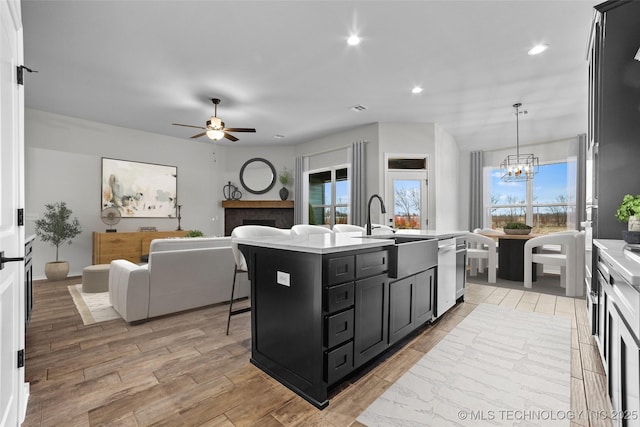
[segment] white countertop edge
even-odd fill
[[[593,242],[601,251],[602,256],[608,261],[613,264],[622,277],[632,285],[636,286],[640,286],[640,257],[636,254],[624,250],[626,243],[624,240],[605,239],[594,239]]]
[[[392,245],[393,241],[391,239],[358,237],[357,234],[349,233],[334,233],[330,234],[314,234],[306,235],[274,236],[246,239],[232,238],[234,243],[267,248],[278,249],[309,253],[323,254],[381,247]]]
[[[468,232],[456,230],[407,230],[403,229],[393,233],[376,233],[372,236],[364,236],[359,232],[353,232],[300,235],[272,236],[241,239],[237,238],[231,239],[235,243],[269,248],[321,254],[341,252],[353,250],[382,247],[393,244],[393,236],[417,237],[428,239],[445,239],[464,236]]]

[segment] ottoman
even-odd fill
[[[82,274],[82,291],[86,293],[91,293],[106,292],[109,290],[108,286],[109,272],[110,264],[98,264],[85,267]]]

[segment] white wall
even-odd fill
[[[26,235],[34,234],[34,220],[42,215],[45,204],[64,200],[79,220],[83,231],[70,245],[64,244],[60,247],[60,258],[70,262],[70,275],[81,274],[83,267],[92,264],[92,231],[103,231],[108,227],[100,220],[101,204],[101,157],[178,166],[178,198],[182,208],[182,229],[199,229],[207,235],[224,235],[220,204],[226,160],[224,147],[216,147],[210,143],[170,137],[97,123],[30,109],[25,110],[26,214]],[[178,219],[150,218],[123,218],[115,227],[120,231],[135,231],[142,226],[154,226],[159,230],[176,230]],[[55,248],[36,240],[34,247],[34,279],[44,278],[44,264],[55,258]]]
[[[278,182],[268,193],[257,195],[244,191],[239,182],[239,171],[245,161],[259,156],[270,161],[278,172],[284,167],[293,172],[295,155],[308,156],[314,166],[319,167],[348,163],[347,147],[356,141],[366,141],[367,194],[384,194],[384,153],[428,154],[430,159],[430,171],[439,171],[435,158],[450,164],[457,151],[454,141],[447,133],[430,123],[373,123],[324,137],[296,146],[244,147],[240,145],[221,145],[205,141],[176,138],[88,121],[26,108],[25,115],[26,185],[26,235],[34,233],[34,220],[42,215],[45,203],[66,201],[84,230],[69,246],[65,244],[60,249],[61,258],[70,262],[70,275],[81,275],[82,268],[92,263],[92,231],[103,231],[108,227],[100,221],[101,157],[178,166],[178,198],[182,207],[182,229],[200,229],[207,235],[224,235],[223,187],[229,181],[238,186],[245,200],[279,200],[278,190],[282,187]],[[154,226],[159,230],[176,230],[177,219],[139,218],[124,218],[115,227],[120,231],[135,231],[142,226]],[[44,264],[55,258],[55,249],[36,239],[34,255],[34,279],[44,278]],[[440,205],[454,206],[456,190],[465,184],[452,183],[447,174],[450,165],[439,172],[447,176]],[[372,212],[374,222],[384,222]],[[438,140],[444,145],[437,149]],[[429,216],[436,219],[435,212]]]
[[[459,152],[454,138],[440,126],[436,124],[435,129],[435,157],[434,161],[435,171],[435,182],[431,186],[432,190],[435,186],[436,199],[435,197],[436,210],[435,222],[431,228],[436,228],[442,230],[458,230],[467,228],[460,228],[459,218],[461,209],[458,204],[458,199],[457,194],[460,187],[459,182],[458,165]]]

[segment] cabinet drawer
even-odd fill
[[[325,371],[324,373],[325,381],[330,384],[338,380],[349,373],[350,373],[353,368],[353,342],[349,342],[331,351],[325,352]]]
[[[326,289],[325,298],[325,311],[330,313],[345,309],[354,304],[354,283],[352,282],[342,284],[330,287]]]
[[[325,346],[329,348],[333,347],[343,342],[353,338],[354,328],[354,315],[353,308],[340,313],[326,317],[325,340]]]
[[[354,256],[347,256],[343,257],[331,258],[327,259],[325,284],[331,285],[351,281],[355,278],[355,263]]]
[[[374,252],[356,255],[355,267],[356,271],[356,278],[362,278],[380,274],[388,270],[388,262],[389,260],[388,251],[384,250]]]

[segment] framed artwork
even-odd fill
[[[119,209],[122,217],[138,217],[175,218],[177,203],[177,166],[171,166],[106,158],[102,157],[101,205],[101,210],[112,206]]]

